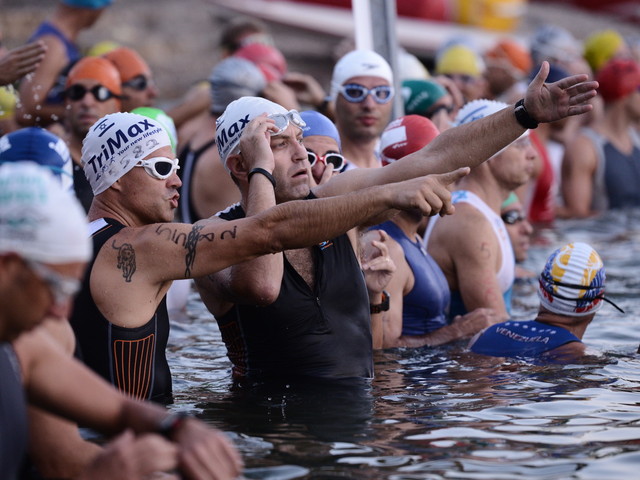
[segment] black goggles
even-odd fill
[[[120,96],[113,93],[106,87],[102,85],[97,85],[89,89],[83,85],[75,84],[66,89],[65,96],[72,101],[78,101],[84,98],[89,91],[93,96],[95,100],[102,103],[112,98],[120,98]]]
[[[313,152],[307,149],[308,159],[312,168],[318,160],[325,163],[325,165],[331,165],[334,171],[340,171],[344,167],[345,159],[341,154],[337,153],[329,152],[322,156],[320,156]]]
[[[546,275],[540,275],[540,284],[543,289],[552,296],[562,300],[573,301],[592,301],[596,299],[600,299],[611,305],[623,314],[625,311],[612,301],[604,296],[604,293],[598,294],[588,298],[572,298],[560,295],[555,292],[554,293],[550,286],[558,286],[578,290],[602,290],[603,286],[588,286],[566,283],[554,280]]]
[[[508,225],[513,225],[526,220],[526,218],[519,209],[511,209],[513,210],[508,210],[501,214],[501,217],[504,223]]]
[[[365,100],[368,95],[372,95],[376,103],[381,104],[387,104],[393,97],[394,91],[393,87],[386,85],[377,86],[370,89],[362,85],[354,83],[350,83],[341,86],[339,90],[346,100],[352,103],[359,103]]]
[[[140,74],[123,83],[122,85],[133,89],[137,91],[142,91],[148,88],[150,82],[148,78],[144,75]]]

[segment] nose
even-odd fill
[[[528,219],[525,218],[521,223],[521,230],[525,235],[530,236],[533,232],[533,228],[531,224]]]
[[[298,142],[294,142],[295,146],[293,158],[294,161],[302,161],[307,160],[308,162],[308,155],[307,151],[305,147],[302,143]]]
[[[364,99],[360,102],[362,106],[369,108],[371,108],[375,107],[376,103],[373,97],[373,92],[369,92]]]
[[[178,174],[176,169],[167,179],[168,183],[169,181],[169,186],[173,187],[178,188],[182,186],[182,182]]]

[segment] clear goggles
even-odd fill
[[[26,265],[30,268],[33,273],[45,283],[50,290],[56,305],[64,305],[67,301],[75,296],[79,291],[81,287],[81,281],[75,278],[65,276],[53,270],[39,262],[31,260],[25,260]]]
[[[354,83],[351,83],[340,86],[339,90],[340,92],[346,100],[352,103],[359,103],[365,100],[368,95],[372,95],[375,102],[379,104],[386,104],[393,98],[394,90],[392,86],[384,85],[377,86],[370,89],[362,85]]]
[[[321,161],[326,165],[330,165],[333,169],[333,171],[340,171],[344,167],[345,161],[345,157],[338,153],[329,152],[322,156],[320,156],[313,152],[314,151],[307,150],[308,158],[311,168],[315,165],[317,161]]]
[[[165,157],[154,157],[148,159],[139,161],[135,166],[144,168],[147,174],[157,179],[164,180],[171,176],[176,171],[180,168],[178,158],[172,159]]]
[[[281,113],[271,114],[266,117],[272,119],[275,123],[277,131],[270,131],[271,136],[281,135],[287,127],[291,124],[301,129],[306,128],[306,124],[302,118],[297,110],[291,110],[285,113]]]

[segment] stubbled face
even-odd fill
[[[488,161],[494,175],[503,188],[509,190],[513,190],[529,181],[533,172],[535,167],[536,153],[528,137],[524,137],[517,140],[507,147],[500,153]]]
[[[347,139],[354,141],[370,141],[379,137],[384,129],[390,121],[393,101],[382,104],[376,102],[371,94],[366,96],[361,102],[353,103],[346,100],[343,95],[339,93],[336,99],[336,123],[343,142]],[[378,77],[361,76],[348,79],[345,84],[355,83],[370,89],[382,85],[390,86],[388,81]]]
[[[94,97],[90,90],[96,86],[100,85],[99,81],[87,79],[75,81],[74,85],[83,85],[87,90],[86,94],[81,98],[77,100],[67,99],[67,111],[68,125],[72,135],[81,141],[86,135],[93,124],[102,117],[108,114],[120,111],[120,102],[117,98],[113,97],[101,102]]]
[[[328,167],[322,158],[328,153],[340,153],[339,147],[336,141],[330,137],[317,135],[314,135],[303,138],[303,143],[306,149],[315,153],[319,158],[311,168],[313,177],[316,182],[320,182],[326,168],[333,168],[330,166]],[[333,172],[333,175],[337,174],[339,172]]]
[[[302,142],[302,131],[294,125],[289,125],[282,134],[270,137],[270,145],[274,156],[275,164],[273,175],[276,181],[276,199],[277,203],[305,198],[310,192],[310,167],[306,150]]]

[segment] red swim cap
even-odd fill
[[[406,156],[422,148],[433,140],[440,132],[433,122],[425,117],[418,115],[407,115],[396,120],[390,123],[382,133],[380,146],[383,165],[389,164]]]
[[[253,43],[245,46],[236,51],[234,56],[246,59],[257,65],[261,70],[268,82],[277,81],[281,80],[287,71],[287,63],[285,58],[279,50],[272,46],[259,43]]]
[[[640,65],[635,61],[628,59],[613,59],[606,64],[598,73],[596,79],[599,84],[599,92],[605,101],[615,101],[628,96],[640,87]]]

